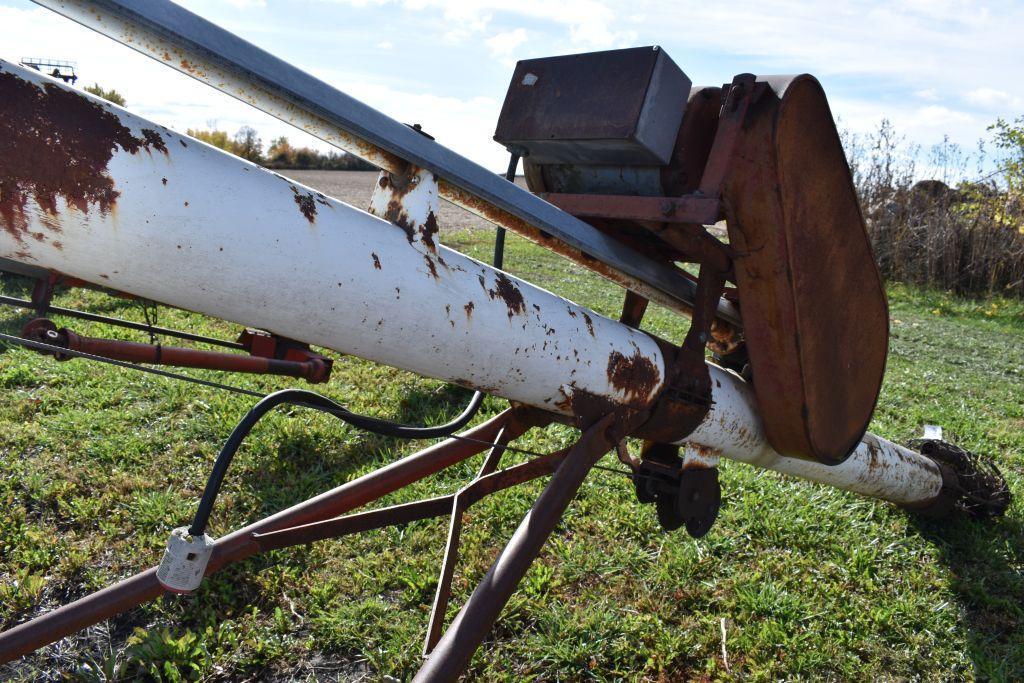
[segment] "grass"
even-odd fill
[[[625,477],[595,470],[471,666],[478,680],[885,679],[1024,679],[1024,529],[1019,501],[1004,520],[982,523],[960,518],[927,522],[889,505],[726,462],[722,465],[723,511],[713,531],[700,541],[659,530],[651,508],[637,504]],[[252,399],[82,361],[56,362],[19,349],[0,353],[0,627],[6,628],[158,562],[170,529],[189,521],[216,451]],[[194,596],[164,598],[6,666],[0,678],[24,680],[154,677],[165,680],[409,678],[415,672],[447,524],[439,519],[259,556],[211,577]],[[872,430],[898,442],[916,437],[923,423],[941,424],[964,447],[996,456],[1018,500],[1024,493],[1024,303],[1008,300],[966,301],[941,293],[891,286],[892,342],[887,378]],[[297,410],[278,412],[260,424],[239,453],[214,515],[211,533],[215,536],[367,472],[422,446],[356,432],[329,417]],[[357,411],[435,424],[459,409],[467,392],[345,356],[324,391]],[[544,483],[536,483],[486,499],[473,509],[466,529],[451,615],[468,595]],[[510,238],[506,260],[513,272],[608,315],[616,315],[622,296],[615,288],[516,238]],[[451,492],[480,466],[477,458],[384,499],[387,504]],[[138,305],[79,290],[61,294],[56,303],[140,319]],[[226,337],[235,329],[225,323],[165,309],[159,323]],[[550,450],[571,442],[573,431],[555,426],[522,439],[526,448]],[[686,322],[655,308],[644,325],[663,337],[681,340]],[[490,245],[486,232],[448,235],[448,244],[485,260]],[[227,377],[231,383],[264,392],[286,385],[280,379]],[[27,317],[3,310],[0,329],[15,334]],[[138,336],[76,321],[72,327],[90,334]],[[24,296],[26,283],[8,279],[4,293]],[[489,398],[483,412],[494,415],[503,403]]]

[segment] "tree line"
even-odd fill
[[[231,137],[227,131],[217,129],[215,124],[209,124],[209,129],[187,129],[188,135],[218,148],[270,169],[371,171],[378,170],[374,166],[352,155],[342,152],[323,153],[308,147],[293,147],[285,135],[274,139],[264,153],[263,143],[256,130],[249,126],[243,126]],[[83,89],[89,93],[122,107],[126,107],[126,101],[122,94],[113,89],[105,89],[97,83]]]
[[[268,148],[264,152],[263,143],[256,130],[249,126],[243,126],[232,137],[225,131],[214,128],[208,129],[187,129],[188,135],[240,157],[268,168],[277,169],[369,171],[377,170],[374,166],[350,154],[339,152],[323,153],[308,147],[294,147],[285,136],[278,137],[271,142]]]

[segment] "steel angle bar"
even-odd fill
[[[479,215],[557,251],[609,279],[667,306],[688,313],[696,288],[678,269],[640,254],[492,172],[401,123],[206,20],[166,0],[34,0],[39,4],[67,17],[389,171],[402,171],[406,161],[439,176],[442,196]],[[728,301],[720,301],[717,315],[735,326],[742,325],[737,311]]]
[[[565,453],[560,451],[550,455],[499,471],[473,481],[457,493],[353,514],[254,534],[252,538],[262,552],[274,549],[309,543],[395,525],[404,524],[449,514],[455,501],[460,498],[465,499],[465,508],[491,494],[551,473],[564,457]]]

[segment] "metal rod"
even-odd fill
[[[482,452],[506,423],[516,436],[539,424],[532,414],[520,418],[511,408],[463,434],[486,443],[449,439],[248,526],[217,540],[207,571],[207,575],[259,552],[259,545],[253,534],[330,518],[349,511]],[[86,596],[0,634],[0,663],[7,662],[162,595],[165,591],[156,578],[156,569],[152,568],[95,593]]]
[[[324,359],[313,358],[303,361],[283,360],[252,355],[233,354],[211,351],[82,336],[64,328],[55,332],[62,339],[60,345],[72,350],[103,357],[130,362],[258,374],[266,374],[302,378],[312,383],[324,382],[329,378],[330,366]]]
[[[444,556],[426,633],[423,651],[424,656],[429,655],[440,639],[451,595],[451,584],[458,559],[463,518],[466,509],[484,496],[517,483],[550,473],[565,458],[566,450],[495,474],[493,473],[504,450],[497,445],[488,455],[476,479],[457,493],[452,502],[450,523]],[[511,476],[516,470],[525,473],[522,481],[515,481]],[[495,444],[508,441],[504,429]]]
[[[34,0],[41,5],[113,39],[389,171],[401,172],[406,162],[437,174],[442,195],[448,200],[539,243],[559,242],[558,252],[612,280],[676,310],[687,312],[696,288],[673,267],[645,256],[423,135],[210,22],[166,0]],[[735,325],[742,324],[736,311],[727,301],[721,301],[720,317]]]
[[[494,249],[492,263],[496,268],[503,268],[504,260],[504,251],[506,236],[506,228],[498,226],[496,230]],[[520,160],[520,155],[516,153],[511,153],[509,162],[505,177],[507,181],[514,183],[516,171]]]
[[[448,512],[454,499],[454,495],[440,497],[363,512],[264,533],[253,533],[253,539],[258,545],[261,552],[320,541],[400,524],[404,524],[440,516]]]
[[[451,502],[450,521],[443,559],[423,645],[422,655],[426,657],[430,655],[441,636],[451,595],[451,586],[456,565],[458,561],[464,515],[466,504],[465,498],[456,495]]]
[[[414,679],[421,683],[455,681],[465,670],[472,656],[489,632],[500,613],[559,521],[590,470],[618,439],[609,433],[614,422],[614,416],[610,415],[588,428],[576,445],[571,448],[551,479],[502,552],[462,608]]]

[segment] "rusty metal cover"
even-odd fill
[[[691,81],[664,51],[655,46],[570,55],[521,61],[517,64],[502,108],[494,138],[498,143],[527,149],[533,162],[617,165],[661,165],[669,161],[691,87]]]
[[[873,255],[847,163],[823,90],[815,78],[805,75],[793,77],[765,77],[771,88],[749,111],[745,130],[723,193],[732,213],[728,225],[730,241],[742,255],[735,261],[740,305],[750,357],[755,392],[770,444],[781,453],[831,464],[843,461],[862,438],[874,409],[884,373],[888,342],[888,311],[883,285]]]

